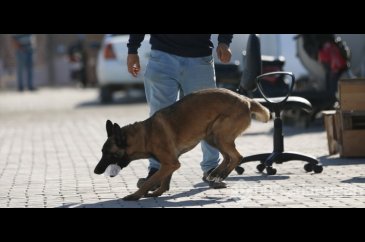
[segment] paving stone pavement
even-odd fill
[[[241,176],[234,173],[227,179],[228,188],[221,190],[208,189],[207,185],[201,181],[202,173],[199,165],[202,155],[199,147],[181,157],[182,168],[173,175],[170,191],[159,198],[146,198],[136,202],[123,202],[121,198],[135,191],[137,179],[146,176],[148,162],[144,160],[135,161],[114,179],[93,175],[93,170],[101,155],[101,148],[106,139],[105,122],[108,118],[123,125],[143,120],[148,116],[148,107],[141,98],[131,98],[119,97],[114,105],[98,105],[96,89],[83,90],[68,88],[60,88],[56,89],[46,88],[33,93],[0,92],[0,207],[21,208],[126,208],[210,208],[236,207],[240,208],[315,207],[365,207],[365,159],[341,159],[337,156],[328,157],[326,133],[321,125],[314,125],[308,129],[285,127],[286,137],[286,149],[313,155],[320,158],[324,166],[324,172],[320,174],[305,173],[303,169],[304,162],[291,162],[276,166],[279,173],[275,176],[266,176],[256,172],[257,163],[245,164],[245,174]],[[236,141],[238,149],[243,156],[272,151],[272,123],[266,124],[253,122],[252,126]]]

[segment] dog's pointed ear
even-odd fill
[[[113,124],[109,119],[106,123],[106,128],[108,137],[111,137],[113,134],[113,128],[114,130],[113,125]]]
[[[120,129],[120,127],[116,122],[114,125],[114,131]]]
[[[115,139],[117,146],[121,148],[125,148],[127,146],[127,142],[126,140],[127,138],[125,132],[123,132],[119,125],[115,123],[114,125],[114,129],[113,132],[114,130]]]

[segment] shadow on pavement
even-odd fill
[[[271,181],[286,180],[291,178],[288,176],[274,176],[260,175],[258,176],[241,176],[229,177],[224,181],[243,181]]]
[[[365,165],[365,158],[359,159],[352,158],[354,159],[346,158],[342,158],[330,156],[323,156],[319,158],[320,162],[325,166],[335,166],[354,165],[361,165],[361,164]]]
[[[164,208],[193,207],[197,207],[212,204],[233,202],[240,198],[222,198],[221,196],[217,197],[211,196],[207,196],[206,199],[199,199],[193,200],[188,197],[204,192],[210,189],[207,187],[201,187],[199,188],[195,188],[188,191],[183,192],[171,195],[164,195],[158,198],[142,198],[141,200],[134,202],[124,201],[121,199],[112,200],[100,202],[93,204],[67,204],[58,208]],[[175,201],[181,198],[187,198],[186,200]]]
[[[286,137],[293,136],[305,133],[305,134],[312,133],[316,133],[325,132],[325,129],[323,125],[317,125],[312,127],[306,128],[301,128],[289,126],[284,126],[283,129],[284,134]],[[273,129],[269,132],[273,133]]]
[[[350,184],[355,183],[365,183],[365,177],[355,177],[350,179],[342,181],[340,182],[344,183],[352,183]]]
[[[92,100],[85,102],[80,103],[75,106],[75,109],[81,108],[94,107],[98,106],[100,107],[104,107],[120,105],[137,104],[142,103],[146,103],[146,98],[143,96],[134,97],[122,96],[124,97],[117,98],[116,97],[112,103],[104,104],[102,103],[98,100]]]

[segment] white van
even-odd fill
[[[104,38],[101,50],[99,52],[96,70],[98,80],[100,88],[100,96],[101,102],[106,103],[111,102],[113,98],[113,94],[115,91],[124,90],[131,88],[143,88],[143,78],[147,63],[150,56],[150,46],[149,42],[150,36],[146,35],[139,50],[140,62],[142,67],[142,71],[136,78],[132,77],[127,68],[127,55],[128,53],[127,44],[129,40],[129,34],[107,34]]]

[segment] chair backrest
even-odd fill
[[[260,41],[259,37],[255,34],[250,34],[247,44],[244,66],[241,80],[240,85],[238,92],[241,94],[245,95],[249,92],[254,92],[259,86],[259,91],[268,104],[269,102],[272,108],[277,114],[277,116],[280,116],[280,113],[283,107],[286,103],[293,90],[295,82],[295,78],[293,74],[289,72],[285,72],[281,71],[268,73],[262,75],[262,61]],[[276,77],[289,78],[288,81],[289,83],[287,93],[276,99],[272,99],[266,95],[262,85],[262,80],[268,77]]]
[[[257,86],[256,78],[262,74],[261,48],[260,41],[259,37],[255,34],[250,34],[247,44],[246,52],[245,56],[246,56],[241,80],[239,90],[240,93],[251,92],[256,90]]]

